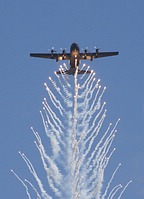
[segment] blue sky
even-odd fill
[[[0,2],[0,97],[0,133],[1,137],[0,156],[1,198],[18,198],[25,199],[26,197],[24,189],[10,171],[13,168],[18,174],[24,178],[27,174],[27,168],[18,153],[19,150],[26,153],[35,164],[38,164],[37,160],[38,154],[33,142],[34,138],[29,127],[34,126],[38,131],[42,131],[42,126],[39,111],[42,107],[41,102],[46,95],[45,89],[43,83],[48,81],[48,76],[53,76],[53,71],[57,70],[60,64],[53,61],[33,59],[28,55],[32,52],[45,52],[53,46],[58,50],[66,47],[69,52],[69,47],[72,42],[78,42],[81,48],[88,46],[91,51],[95,45],[104,51],[120,51],[119,56],[110,58],[99,59],[92,62],[86,62],[96,71],[97,77],[101,79],[102,86],[106,86],[107,90],[104,98],[107,102],[108,118],[109,122],[115,122],[120,116],[121,120],[118,128],[118,132],[114,144],[117,150],[108,167],[107,172],[112,171],[120,161],[122,166],[117,176],[116,181],[125,183],[131,179],[134,181],[128,188],[123,198],[127,199],[144,198],[144,133],[143,129],[144,115],[144,60],[143,56],[144,48],[144,28],[143,24],[144,14],[143,9],[144,5],[143,1],[134,1],[126,0],[116,1],[112,0],[108,1],[100,1],[96,0],[86,1],[87,0],[79,1],[74,0],[69,2],[65,0],[59,1],[27,1],[29,0],[21,1],[16,0],[12,1],[6,1]]]

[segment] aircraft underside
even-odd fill
[[[71,56],[70,63],[70,67],[73,68],[77,68],[75,67],[79,66],[79,62],[80,62],[78,58],[72,57]]]
[[[68,70],[62,71],[57,71],[56,74],[63,74],[74,75],[76,71],[76,67],[72,67]],[[82,70],[78,69],[78,74],[88,74],[92,72],[88,70]]]

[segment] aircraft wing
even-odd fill
[[[80,53],[80,59],[94,60],[92,59],[94,58],[98,58],[110,56],[118,55],[120,53],[118,52],[95,52],[93,53]]]
[[[64,53],[66,54],[61,53],[57,54],[59,53],[31,53],[30,56],[33,57],[42,58],[51,59],[55,59],[56,61],[63,60],[69,60],[70,58],[70,53]]]

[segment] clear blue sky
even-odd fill
[[[29,52],[45,52],[53,46],[57,49],[66,47],[68,52],[71,43],[77,41],[82,49],[87,45],[91,51],[95,45],[104,51],[120,51],[119,56],[110,58],[99,59],[89,63],[96,72],[101,81],[102,86],[107,86],[107,91],[104,98],[107,102],[108,116],[109,121],[114,122],[120,117],[121,119],[114,145],[117,149],[107,169],[107,172],[112,171],[120,161],[122,166],[116,178],[117,182],[125,183],[131,179],[134,181],[128,188],[123,197],[125,199],[144,199],[144,129],[143,131],[144,114],[144,28],[143,24],[144,14],[143,10],[144,2],[140,1],[123,0],[119,1],[112,0],[108,1],[100,1],[96,0],[86,1],[69,1],[64,0],[60,1],[27,1],[29,0],[21,1],[16,0],[12,1],[5,1],[0,2],[0,134],[1,138],[0,151],[0,197],[5,199],[18,198],[25,199],[26,195],[23,187],[9,170],[14,169],[24,179],[28,174],[27,168],[18,153],[19,150],[28,155],[34,164],[38,164],[38,153],[33,143],[34,138],[29,127],[34,126],[36,130],[41,131],[42,127],[39,111],[42,107],[41,102],[46,95],[45,89],[43,83],[48,81],[48,76],[53,76],[53,71],[57,70],[60,64],[53,61],[34,59],[29,57]]]

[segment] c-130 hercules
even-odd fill
[[[31,53],[30,56],[33,57],[42,58],[51,59],[55,59],[56,61],[57,62],[61,60],[69,60],[70,62],[70,68],[69,70],[61,71],[57,71],[56,74],[60,74],[62,73],[72,75],[74,75],[77,67],[79,66],[80,60],[88,60],[93,61],[94,58],[98,58],[110,56],[118,55],[118,52],[99,52],[99,48],[98,50],[97,48],[95,52],[89,52],[86,48],[82,54],[80,51],[80,49],[77,43],[72,43],[70,49],[70,53],[66,53],[65,49],[61,51],[63,52],[61,53],[56,53],[56,52],[52,47],[51,53]],[[78,74],[91,73],[91,71],[87,70],[82,70],[78,69]]]

